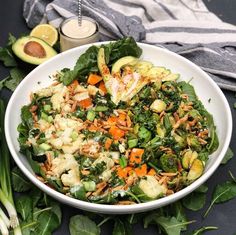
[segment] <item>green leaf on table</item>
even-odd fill
[[[113,230],[112,235],[126,235],[126,231],[124,223],[119,219],[117,218],[116,217]]]
[[[19,192],[24,192],[29,190],[32,186],[32,185],[25,177],[21,171],[18,167],[14,167],[11,173],[12,179],[12,184],[14,191]]]
[[[62,219],[62,213],[61,208],[59,203],[53,200],[51,200],[50,203],[50,205],[52,209],[51,209],[52,211],[58,218],[59,223],[61,223]]]
[[[181,233],[182,226],[186,224],[187,223],[180,222],[174,217],[168,217],[160,216],[155,214],[151,214],[151,215],[145,217],[144,222],[144,228],[147,228],[149,224],[151,224],[156,223],[158,226],[165,234],[170,235],[180,235]]]
[[[21,222],[21,230],[23,235],[29,235],[33,234],[33,233],[38,225],[38,223],[39,222],[35,221],[29,220],[31,221],[25,221]]]
[[[184,224],[187,222],[187,218],[183,207],[181,202],[179,200],[178,202],[174,202],[176,203],[170,205],[170,209],[173,214],[171,215],[174,216],[179,222],[183,223],[181,229],[181,231],[185,231],[187,228],[187,224]]]
[[[6,48],[4,48],[0,47],[0,61],[2,61],[4,65],[4,66],[9,67],[13,67],[17,66],[17,64],[12,52],[11,51],[10,49]]]
[[[126,219],[128,223],[132,225],[138,223],[142,218],[143,220],[143,218],[145,214],[143,213],[139,213],[135,214],[130,214],[126,216]]]
[[[4,82],[4,86],[9,89],[9,90],[14,91],[21,81],[22,81],[26,74],[24,71],[16,67],[17,68],[12,68],[10,71],[10,77]]]
[[[60,223],[56,214],[51,211],[53,210],[48,210],[46,211],[42,211],[44,212],[40,213],[38,217],[37,216],[38,225],[35,230],[35,233],[33,234],[42,235],[51,235],[53,231],[57,229],[60,225]]]
[[[221,164],[225,164],[231,159],[233,159],[231,158],[235,155],[234,154],[231,148],[229,147],[221,163]]]
[[[215,204],[222,203],[230,200],[236,197],[236,183],[233,181],[226,181],[225,183],[217,185],[213,193],[213,195],[211,203],[204,215],[204,217],[206,217],[213,206]]]
[[[4,86],[4,84],[7,79],[9,79],[9,77],[7,77],[3,79],[0,81],[0,91]]]
[[[203,208],[205,204],[206,200],[206,193],[208,189],[207,186],[203,185],[196,190],[187,196],[182,199],[182,202],[185,208],[189,209],[193,211],[197,211]]]
[[[192,231],[190,235],[201,235],[205,232],[211,230],[217,230],[218,228],[219,227],[211,226],[205,226],[203,227],[199,228],[201,229],[194,230],[193,233]]]
[[[9,33],[7,46],[12,46],[16,41],[17,40],[15,36],[14,36],[10,33]]]
[[[71,216],[69,225],[70,235],[99,235],[100,233],[100,229],[96,224],[96,223],[91,220],[86,216],[80,215],[76,215],[72,217]]]
[[[186,225],[187,225],[196,221],[186,221],[186,219],[183,211],[180,213],[176,214],[176,211],[174,212],[171,204],[171,207],[166,207],[162,208],[157,211],[147,215],[144,219],[144,228],[146,228],[151,224],[155,224],[167,235],[180,235],[182,231],[186,230]],[[177,209],[180,204],[175,204],[177,205],[176,209],[177,211],[180,209]],[[172,214],[171,216],[167,216],[167,214]],[[172,215],[175,214],[175,216]],[[182,206],[181,209],[182,211]],[[166,216],[163,215],[165,214]]]
[[[26,195],[24,195],[19,197],[15,200],[16,208],[17,212],[20,214],[23,220],[23,221],[28,220],[32,220],[33,216],[33,212],[32,214],[33,208],[33,203],[32,198]]]
[[[29,196],[32,198],[33,202],[33,207],[36,207],[39,201],[42,196],[43,192],[37,188],[35,187],[33,187],[29,193]]]

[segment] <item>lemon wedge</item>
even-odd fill
[[[43,40],[51,46],[52,46],[57,42],[58,38],[58,33],[56,28],[49,24],[39,24],[31,31],[30,36],[36,37],[41,39]]]

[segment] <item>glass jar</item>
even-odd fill
[[[62,52],[69,49],[83,45],[96,42],[99,41],[99,26],[97,22],[91,18],[89,17],[83,16],[82,19],[82,23],[80,27],[78,24],[78,17],[74,16],[63,21],[60,26],[59,28],[60,38],[60,49]]]

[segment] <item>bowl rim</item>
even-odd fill
[[[18,93],[34,72],[40,71],[42,67],[46,66],[56,59],[64,56],[78,50],[78,51],[85,50],[91,46],[94,45],[98,46],[102,44],[110,43],[111,41],[92,43],[68,50],[59,54],[35,68],[30,72],[18,86],[12,95],[7,106],[5,116],[5,133],[8,146],[12,156],[17,165],[30,181],[40,189],[49,195],[64,203],[74,207],[93,212],[117,214],[125,214],[136,213],[150,210],[164,206],[180,199],[187,195],[204,183],[215,171],[220,164],[225,154],[230,143],[232,132],[232,116],[229,104],[226,98],[221,90],[208,74],[206,73],[199,67],[187,59],[165,48],[143,43],[137,43],[143,50],[143,47],[152,48],[163,52],[175,59],[180,61],[195,69],[204,79],[208,80],[223,102],[226,110],[225,116],[227,120],[228,126],[226,130],[227,135],[224,141],[224,145],[216,160],[208,170],[199,178],[190,185],[171,195],[151,201],[138,204],[128,205],[120,205],[98,204],[84,201],[70,197],[55,190],[43,183],[32,174],[23,163],[18,156],[18,152],[14,148],[9,129],[10,124],[9,122],[11,113],[10,112],[14,107],[14,100]]]

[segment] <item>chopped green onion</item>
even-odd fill
[[[43,106],[44,111],[46,112],[50,112],[52,107],[50,106],[52,105],[47,104]]]
[[[96,183],[93,181],[84,181],[83,184],[84,187],[87,192],[91,192],[96,190]]]
[[[39,145],[39,148],[45,151],[47,151],[51,149],[51,146],[45,143],[43,143]]]
[[[125,157],[123,156],[122,155],[119,159],[119,163],[122,168],[126,167],[127,165],[127,161]]]
[[[94,111],[93,110],[89,110],[87,114],[87,120],[92,121],[94,120],[96,115]]]
[[[96,112],[103,112],[108,110],[108,107],[104,106],[96,106],[95,109]]]
[[[128,140],[128,144],[129,148],[133,148],[137,146],[138,142],[138,139],[130,139],[132,140]]]
[[[42,112],[41,115],[41,119],[46,120],[44,121],[48,121],[48,115],[46,113]]]

